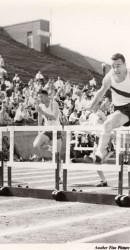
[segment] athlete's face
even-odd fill
[[[48,105],[48,96],[43,94],[38,94],[38,98],[40,102],[46,105],[47,103]]]
[[[115,74],[120,75],[126,72],[126,64],[120,59],[116,59],[118,60],[112,60],[112,62],[111,66]]]

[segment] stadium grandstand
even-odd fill
[[[60,121],[62,125],[69,124],[80,124],[84,122],[88,123],[89,118],[89,114],[81,111],[86,101],[91,101],[101,84],[103,76],[101,65],[101,62],[79,54],[66,48],[58,46],[50,46],[49,35],[49,23],[43,20],[38,20],[29,23],[17,24],[0,28],[0,53],[4,63],[2,67],[1,74],[3,69],[3,77],[1,77],[0,118],[0,122],[1,126],[10,125],[38,125],[38,114],[35,108],[36,90],[42,89],[46,90],[51,98],[57,101],[60,109]],[[26,142],[26,147],[24,143],[28,136],[30,139],[30,134],[25,133],[25,136],[16,133],[16,143],[20,152],[16,149],[16,158],[27,158],[36,152],[33,147],[33,141],[36,133],[36,131],[30,140],[31,144]],[[109,100],[104,100],[105,106],[110,106]],[[110,109],[103,112],[110,113]],[[109,65],[107,65],[106,70],[109,70]],[[8,152],[6,152],[6,157],[9,157]],[[9,147],[8,142],[7,144],[5,148]],[[33,37],[33,32],[36,35]],[[26,154],[28,151],[28,157]]]

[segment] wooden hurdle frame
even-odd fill
[[[8,169],[7,168],[8,180],[8,186],[11,187],[12,185],[12,176],[11,171],[12,173],[12,168],[22,166],[23,168],[27,166],[28,164],[29,168],[31,165],[31,168],[36,166],[36,164],[40,167],[44,168],[43,167],[47,164],[49,167],[49,169],[54,169],[55,171],[55,188],[58,189],[59,189],[59,179],[60,159],[59,154],[57,151],[57,133],[58,131],[62,131],[62,126],[58,125],[60,126],[34,126],[13,126],[1,127],[0,134],[0,151],[2,155],[2,133],[5,132],[9,132],[10,144],[10,157],[9,161],[7,161],[6,165]],[[52,132],[53,136],[52,145],[53,150],[52,151],[52,161],[50,162],[30,162],[26,161],[22,162],[15,162],[13,158],[14,156],[14,133],[19,131],[20,132],[30,131],[44,132],[48,131]],[[2,163],[0,169],[0,186],[3,186],[4,184],[3,175],[3,171],[4,165],[2,156],[1,154]]]
[[[75,164],[70,162],[70,152],[71,136],[71,132],[75,132],[77,134],[81,132],[82,131],[90,132],[95,131],[101,131],[102,129],[102,125],[98,125],[92,126],[88,125],[84,126],[77,125],[75,126],[64,126],[64,132],[65,130],[67,134],[66,139],[67,137],[66,144],[66,152],[65,161],[63,165],[63,190],[66,191],[67,189],[67,170],[69,169],[73,169],[78,170],[76,169],[99,171],[104,171],[102,172],[109,171],[116,171],[119,173],[118,184],[118,194],[122,194],[123,186],[123,159],[122,153],[125,149],[124,142],[123,143],[123,147],[121,147],[121,134],[126,135],[126,131],[129,131],[129,129],[124,127],[118,128],[120,129],[115,129],[114,131],[116,134],[116,158],[115,165],[109,165],[104,163],[97,166],[96,164],[91,164],[77,163]],[[75,148],[75,149],[84,150],[92,150],[93,148],[86,147],[82,148],[83,147],[77,147],[77,144]]]
[[[129,129],[124,127],[116,130],[116,164],[112,166],[109,165],[109,170],[107,164],[102,164],[97,166],[93,164],[75,163],[70,163],[70,136],[72,131],[76,131],[76,133],[83,131],[95,131],[97,130],[101,132],[102,126],[81,126],[75,125],[77,126],[64,126],[64,128],[61,126],[57,126],[52,128],[52,126],[48,127],[42,126],[36,127],[32,130],[32,126],[14,127],[2,127],[0,134],[0,151],[2,147],[2,132],[6,131],[10,131],[10,160],[7,164],[8,168],[8,187],[4,187],[0,191],[0,195],[12,196],[28,197],[48,199],[52,199],[52,190],[34,189],[27,188],[11,187],[11,167],[14,167],[20,164],[24,166],[30,162],[14,162],[13,159],[14,132],[17,131],[53,131],[53,153],[54,155],[52,164],[50,163],[52,168],[55,169],[55,190],[59,191],[59,169],[60,165],[59,156],[56,152],[57,139],[56,136],[57,131],[65,131],[67,135],[66,142],[66,154],[65,161],[62,165],[63,173],[63,191],[58,192],[62,192],[63,196],[61,200],[68,201],[74,201],[94,203],[99,204],[116,205],[115,200],[114,202],[115,195],[111,194],[102,193],[82,192],[77,192],[67,191],[67,173],[68,169],[80,169],[95,171],[116,171],[119,173],[118,184],[118,194],[122,195],[123,183],[123,155],[122,151],[126,148],[124,147],[125,143],[123,141],[123,148],[120,147],[121,143],[121,136],[123,133],[123,138],[125,138],[125,135]],[[130,182],[130,168],[128,168],[128,178]],[[47,163],[41,162],[42,166]],[[130,184],[129,182],[128,186],[130,189]],[[35,163],[33,164],[39,164],[39,162]],[[31,164],[32,167],[32,161]]]

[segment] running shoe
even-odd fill
[[[98,187],[107,187],[108,186],[106,181],[101,181],[95,186]]]

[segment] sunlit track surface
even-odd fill
[[[104,173],[107,181],[108,183],[108,187],[98,188],[97,189],[96,184],[100,181],[98,173],[96,171],[92,171],[82,170],[78,169],[80,170],[68,170],[67,186],[67,190],[70,191],[73,189],[85,191],[94,191],[96,192],[103,191],[111,193],[117,194],[118,190],[118,173],[116,172],[109,172],[109,171]],[[37,163],[35,168],[27,167],[23,169],[22,167],[16,167],[12,168],[12,186],[15,186],[22,185],[23,187],[28,186],[31,188],[44,189],[55,189],[55,170],[43,167],[43,168],[37,166]],[[124,192],[127,192],[128,182],[128,177],[127,166],[124,166],[124,175],[123,179],[124,185]],[[4,171],[4,181],[5,179],[4,185],[7,185],[7,168],[5,168]],[[62,189],[62,183],[59,188]]]
[[[0,196],[0,219],[1,223],[0,232],[0,244],[17,243],[21,244],[26,243],[47,243],[52,244],[65,243],[69,243],[73,244],[82,242],[87,244],[93,242],[115,243],[122,242],[130,243],[130,238],[128,237],[130,224],[130,208],[123,208],[116,206],[100,205],[75,202],[57,202],[54,200],[48,200],[28,198],[10,197],[4,197]],[[118,179],[118,174],[116,173],[105,172],[105,175],[108,182],[108,187],[99,188],[95,187],[99,180],[97,172],[93,171],[82,171],[68,171],[68,190],[72,190],[74,188],[78,190],[108,193],[117,193]],[[48,168],[38,168],[36,165],[36,169],[29,167],[23,169],[20,167],[12,169],[12,185],[16,186],[19,184],[33,188],[55,189],[55,171]],[[124,192],[127,192],[127,166],[124,167]],[[4,175],[6,180],[5,185],[7,184],[7,172],[5,168]],[[62,185],[59,186],[62,190]]]

